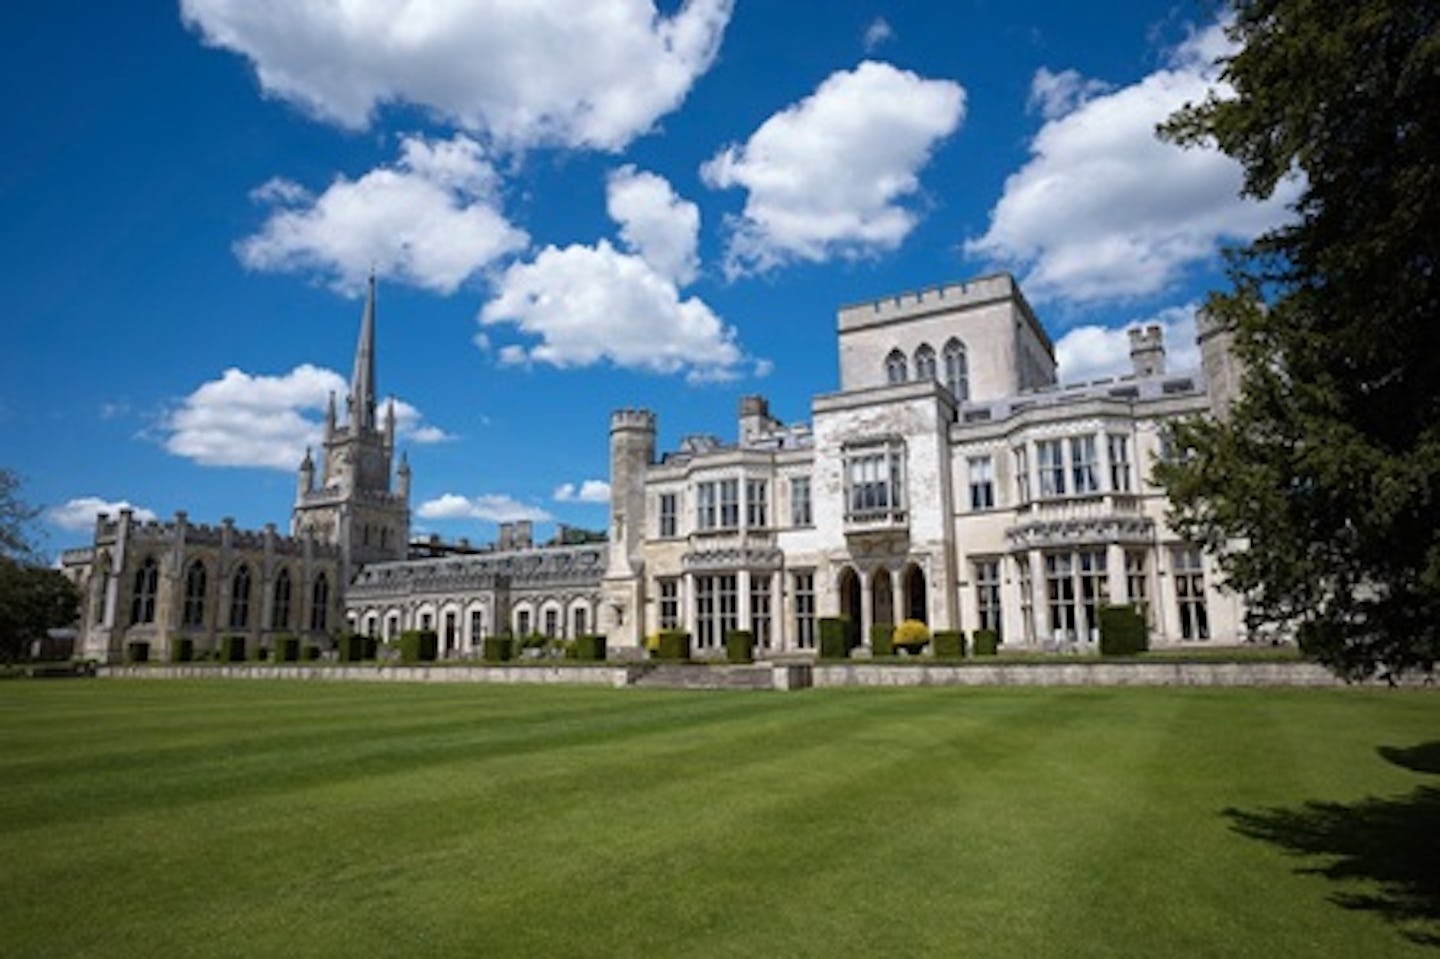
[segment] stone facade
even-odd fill
[[[1229,370],[1225,339],[1202,324],[1203,371],[1168,374],[1158,326],[1133,331],[1131,376],[1059,388],[1052,345],[1011,276],[1000,275],[842,308],[838,318],[840,390],[813,398],[810,425],[784,425],[758,396],[742,399],[735,441],[688,436],[676,451],[655,454],[655,415],[644,410],[619,410],[611,421],[612,544],[602,617],[613,648],[638,648],[644,636],[668,627],[688,630],[700,655],[722,651],[725,631],[745,627],[771,652],[814,649],[818,617],[846,615],[868,645],[872,627],[918,618],[936,629],[993,629],[1010,648],[1095,650],[1098,637],[1097,609],[1107,603],[1136,603],[1144,610],[1156,647],[1234,641],[1241,638],[1242,611],[1237,598],[1220,590],[1210,561],[1166,527],[1164,493],[1147,479],[1162,450],[1162,424],[1170,418],[1207,413],[1227,402],[1233,376],[1207,391],[1206,373]]]

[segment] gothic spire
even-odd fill
[[[368,287],[350,385],[351,391],[349,402],[353,430],[373,429],[375,425],[375,369],[374,346],[375,302],[375,277],[372,269],[368,282]]]

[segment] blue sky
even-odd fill
[[[738,397],[762,392],[783,420],[808,419],[810,396],[835,388],[834,314],[839,305],[1004,269],[1015,273],[1058,347],[1065,380],[1096,378],[1124,367],[1123,327],[1140,320],[1166,323],[1174,363],[1185,365],[1192,308],[1219,279],[1219,248],[1279,222],[1285,195],[1261,206],[1238,198],[1239,173],[1225,157],[1155,143],[1154,121],[1216,83],[1213,60],[1227,49],[1208,5],[955,2],[649,2],[443,3],[349,2],[190,0],[177,4],[26,5],[8,14],[0,71],[8,83],[0,173],[0,262],[4,263],[7,346],[0,358],[0,464],[20,471],[52,550],[84,542],[95,509],[124,502],[164,517],[185,508],[195,520],[287,525],[298,457],[318,433],[325,395],[349,370],[366,271],[379,274],[378,369],[381,392],[402,401],[402,441],[413,467],[416,529],[488,539],[498,519],[527,517],[603,528],[608,411],[642,405],[659,411],[662,446],[694,431],[732,436]]]

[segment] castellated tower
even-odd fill
[[[1161,375],[1165,372],[1165,355],[1162,327],[1157,324],[1151,324],[1144,327],[1134,327],[1128,330],[1129,343],[1134,375],[1138,377],[1147,377]]]
[[[601,626],[616,646],[635,648],[643,643],[644,616],[643,565],[639,552],[645,533],[645,480],[648,469],[654,461],[656,444],[656,422],[654,413],[641,409],[622,409],[612,413],[610,427],[610,463],[611,505],[609,562],[603,585],[603,607],[601,611]]]
[[[337,420],[336,398],[332,393],[327,411],[317,485],[316,466],[309,450],[299,469],[296,501],[292,515],[292,535],[308,535],[341,547],[341,577],[347,584],[359,567],[369,562],[404,559],[409,535],[409,469],[402,456],[399,489],[392,491],[391,472],[395,442],[395,417],[393,400],[386,408],[383,425],[377,421],[375,362],[375,279],[370,277],[346,404],[349,419],[343,424]]]
[[[1207,310],[1201,309],[1196,315],[1197,339],[1212,412],[1217,418],[1224,418],[1240,392],[1242,368],[1234,353],[1234,331],[1215,318]]]

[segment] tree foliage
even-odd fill
[[[0,662],[25,658],[31,641],[44,638],[47,630],[73,624],[80,598],[73,586],[59,571],[40,566],[30,525],[40,514],[40,510],[25,503],[19,495],[20,480],[12,470],[0,468]]]
[[[20,477],[10,469],[0,468],[0,557],[18,560],[34,559],[35,547],[29,531],[29,525],[40,515],[40,510],[25,503],[19,496]]]
[[[1440,4],[1410,0],[1236,0],[1230,35],[1241,47],[1223,66],[1230,90],[1183,109],[1162,126],[1161,134],[1184,145],[1211,143],[1243,164],[1246,194],[1267,198],[1285,177],[1300,175],[1304,186],[1292,221],[1230,255],[1231,290],[1212,295],[1205,308],[1213,319],[1233,332],[1236,356],[1243,370],[1241,392],[1228,417],[1182,424],[1176,439],[1194,454],[1158,471],[1173,501],[1178,530],[1218,553],[1229,584],[1246,594],[1251,622],[1295,625],[1303,648],[1347,678],[1434,665],[1440,643],[1440,328],[1440,290],[1436,273],[1440,218]]]

